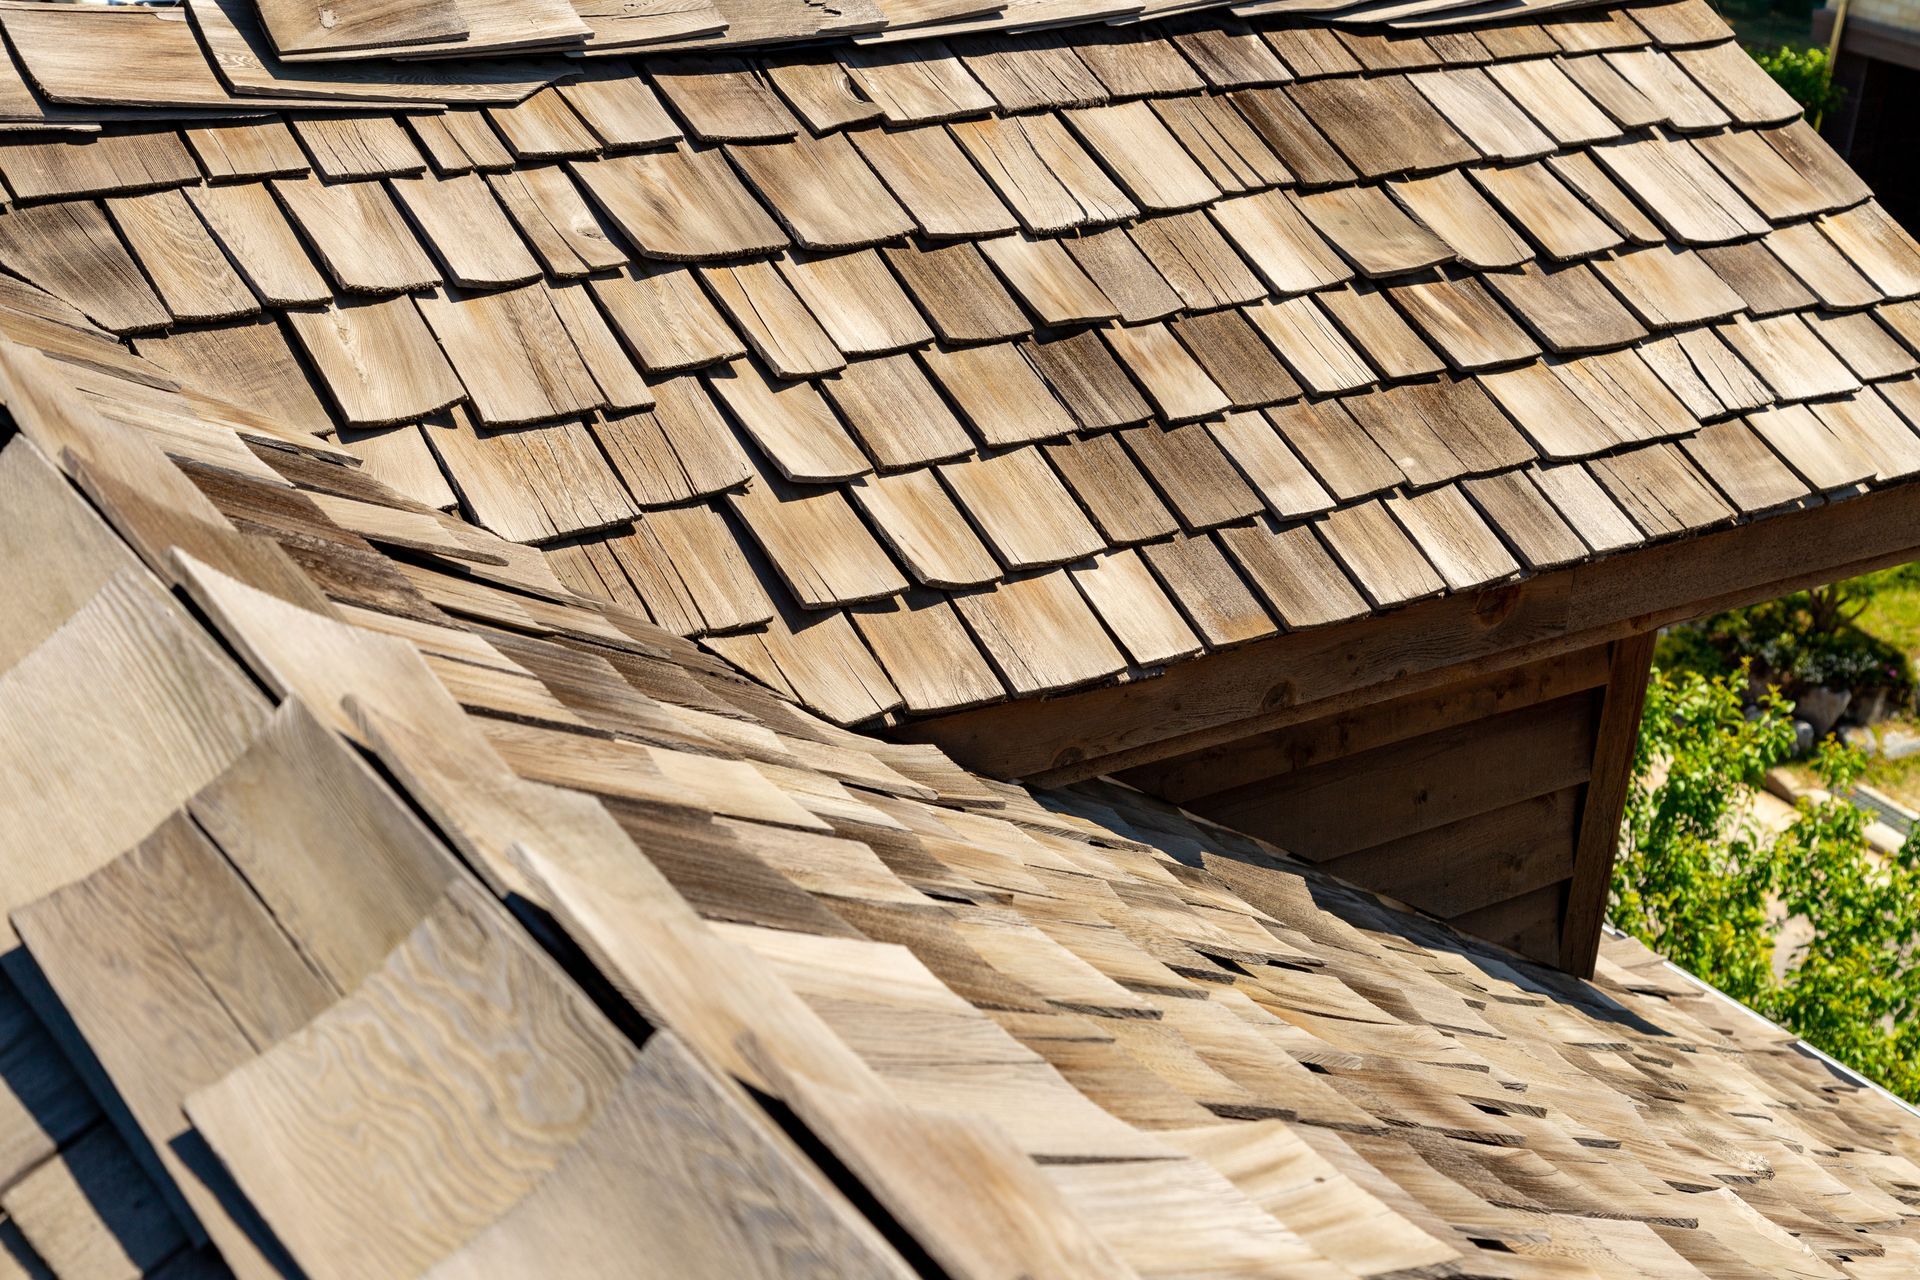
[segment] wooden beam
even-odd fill
[[[1594,694],[1582,690],[1561,699],[1458,724],[1309,769],[1259,780],[1194,802],[1187,807],[1213,821],[1271,842],[1297,857],[1318,862],[1407,837],[1522,800],[1589,781],[1597,720]],[[1368,885],[1391,892],[1391,884]]]
[[[1096,688],[1045,700],[1022,700],[900,726],[893,736],[937,744],[970,770],[1052,786],[1127,769],[1239,738],[1465,679],[1920,557],[1920,485],[1905,485],[1591,562],[1482,592],[1448,596],[1348,624],[1289,634],[1176,665],[1157,678]]]
[[[1396,696],[1327,717],[1291,725],[1150,764],[1118,775],[1120,780],[1167,801],[1197,810],[1203,798],[1246,784],[1277,777],[1441,729],[1494,716],[1607,684],[1609,668],[1608,646],[1598,645],[1527,664],[1474,676],[1430,690]]]
[[[1647,632],[1620,640],[1613,645],[1609,681],[1602,705],[1590,773],[1575,846],[1572,877],[1560,939],[1560,968],[1583,978],[1593,973],[1634,757],[1656,638],[1655,633]]]

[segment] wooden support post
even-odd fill
[[[1649,631],[1615,641],[1611,647],[1609,679],[1603,699],[1590,776],[1582,807],[1560,943],[1560,967],[1576,976],[1590,977],[1594,968],[1628,789],[1657,632]]]

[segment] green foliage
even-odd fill
[[[1801,798],[1790,828],[1775,835],[1760,831],[1746,814],[1766,770],[1790,752],[1794,735],[1786,704],[1771,690],[1757,714],[1745,713],[1746,672],[1710,677],[1691,671],[1656,670],[1650,684],[1611,897],[1611,920],[1678,964],[1903,1096],[1920,1101],[1920,914],[1920,838],[1910,839],[1894,857],[1882,858],[1864,842],[1865,815],[1843,798]],[[1844,797],[1866,764],[1860,752],[1829,739],[1816,754],[1815,768],[1832,797]],[[1777,922],[1791,916],[1805,919],[1811,935],[1777,957]]]
[[[1719,614],[1662,638],[1660,653],[1663,665],[1685,667],[1709,675],[1730,673],[1744,662],[1750,663],[1757,678],[1780,687],[1790,699],[1820,685],[1850,689],[1857,693],[1885,688],[1904,701],[1914,689],[1914,671],[1905,651],[1858,625],[1864,613],[1874,605],[1886,586],[1869,577],[1793,594],[1744,609]]]
[[[1845,90],[1832,82],[1829,53],[1825,48],[1784,45],[1773,49],[1749,51],[1755,59],[1812,118],[1838,107]]]

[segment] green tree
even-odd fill
[[[1747,813],[1767,769],[1791,753],[1794,735],[1787,705],[1773,693],[1754,716],[1744,711],[1745,672],[1718,676],[1656,669],[1649,690],[1610,901],[1613,922],[1677,963],[1911,1101],[1920,1097],[1920,835],[1886,858],[1864,842],[1865,815],[1845,798],[1866,763],[1860,752],[1829,739],[1812,762],[1829,796],[1801,798],[1791,825],[1776,835],[1760,831]],[[1803,917],[1811,933],[1776,964],[1777,919]]]

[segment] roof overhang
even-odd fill
[[[895,732],[901,739],[934,743],[971,770],[1048,785],[1113,773],[1257,733],[1672,624],[1920,557],[1920,486],[1906,485],[1804,509],[1475,592],[1442,597],[1359,621],[1280,636],[1181,664],[1154,678],[1038,700],[1001,704],[905,725]]]

